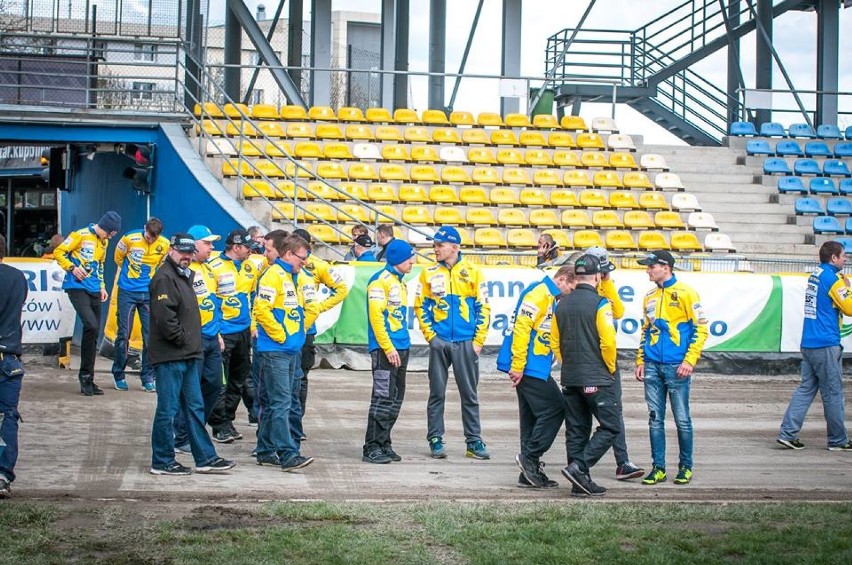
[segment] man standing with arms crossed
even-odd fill
[[[707,324],[698,295],[692,288],[677,280],[673,272],[675,259],[667,250],[657,250],[637,262],[647,267],[647,274],[656,287],[647,293],[643,302],[643,320],[635,371],[636,380],[644,382],[645,396],[649,411],[649,428],[653,462],[653,468],[642,482],[648,486],[667,480],[665,456],[666,452],[665,423],[666,397],[671,400],[673,415],[677,429],[679,449],[679,465],[674,484],[687,485],[693,477],[693,431],[689,408],[689,394],[692,374],[708,335]]]
[[[852,292],[843,271],[846,261],[846,255],[843,245],[835,241],[827,241],[819,248],[820,265],[809,277],[805,295],[804,318],[801,342],[802,361],[801,370],[801,383],[794,392],[783,418],[777,442],[787,448],[796,450],[803,449],[805,445],[797,438],[805,418],[818,389],[821,396],[827,428],[827,450],[852,452],[852,443],[849,439],[845,425],[844,400],[842,376],[842,348],[840,344],[840,331],[843,315],[852,316]]]
[[[446,458],[444,439],[444,409],[449,366],[452,366],[461,398],[463,427],[467,445],[466,456],[477,459],[489,459],[490,455],[481,437],[478,396],[477,391],[479,376],[479,356],[485,341],[490,321],[490,308],[487,284],[477,266],[464,259],[460,252],[461,236],[452,226],[443,226],[435,233],[433,247],[437,263],[422,270],[414,308],[423,334],[429,345],[429,372],[430,392],[427,407],[428,430],[427,435],[432,458]]]
[[[153,373],[147,358],[147,346],[150,318],[150,301],[149,286],[151,278],[167,254],[169,247],[169,240],[161,235],[163,228],[162,222],[157,217],[151,217],[146,223],[143,229],[129,232],[120,239],[116,247],[114,258],[119,270],[117,292],[116,331],[112,371],[116,389],[122,391],[128,390],[124,372],[126,368],[129,339],[133,325],[134,314],[138,314],[142,332],[143,346],[141,357],[141,379],[143,391],[156,392]]]

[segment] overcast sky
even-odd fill
[[[543,76],[547,38],[563,29],[575,26],[588,5],[588,1],[523,0],[521,74],[527,76]],[[803,90],[815,90],[816,52],[816,15],[812,12],[791,12],[775,20],[774,45],[796,88]],[[634,0],[598,0],[583,28],[633,30],[680,4],[684,0],[657,0],[641,2]],[[496,75],[500,73],[501,0],[486,0],[465,72]],[[477,4],[477,0],[450,0],[448,6],[446,72],[457,72]],[[429,1],[411,0],[410,5],[412,23],[410,33],[410,70],[428,71]],[[500,110],[496,81],[481,82],[470,79],[463,81],[454,108],[475,112]],[[672,136],[628,107],[618,107],[616,119],[624,132],[644,134],[646,142],[657,143],[679,142]],[[852,92],[852,9],[843,9],[840,20],[840,92]],[[724,87],[726,83],[726,50],[722,50],[696,67],[703,76]],[[742,69],[747,86],[754,85],[754,33],[742,41]],[[381,12],[381,0],[332,0],[332,10]],[[419,110],[427,108],[426,79],[412,79],[410,105]],[[586,118],[611,113],[608,105],[586,105],[581,113]],[[264,3],[270,18],[278,2],[271,0],[245,0],[253,11],[259,3]],[[211,0],[211,22],[224,11],[219,8],[223,0]],[[787,89],[782,73],[774,71],[775,88]],[[852,111],[852,94],[841,101],[841,110]],[[840,116],[841,126],[852,125],[852,116]],[[777,116],[777,121],[804,121],[793,116]],[[310,2],[305,1],[305,18],[309,18]],[[447,80],[447,102],[453,81]]]

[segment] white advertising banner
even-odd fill
[[[61,338],[70,337],[73,333],[76,314],[66,294],[61,288],[65,273],[54,261],[20,258],[5,258],[3,262],[22,271],[26,278],[28,286],[28,296],[22,310],[22,319],[23,341],[24,345],[55,343]]]

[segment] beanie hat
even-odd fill
[[[399,239],[395,239],[388,243],[385,253],[385,256],[388,264],[392,266],[396,266],[412,258],[415,254],[413,247],[407,242]]]
[[[308,243],[312,243],[312,238],[310,234],[307,230],[300,228],[296,228],[298,229],[293,230],[292,234],[299,237],[303,239]]]
[[[98,220],[97,225],[108,234],[115,232],[119,232],[121,228],[121,217],[116,211],[108,211]]]

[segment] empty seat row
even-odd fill
[[[771,175],[775,174],[788,175],[801,175],[834,176],[852,177],[852,171],[847,163],[838,159],[826,159],[821,166],[816,160],[808,158],[795,159],[792,170],[786,159],[778,157],[769,157],[764,161],[763,168],[764,174]]]
[[[811,177],[807,179],[807,185],[804,178],[794,176],[778,178],[777,186],[779,193],[822,194],[835,194],[848,195],[852,194],[852,178],[839,179],[839,184],[836,179],[824,177]]]
[[[844,142],[835,144],[834,148],[829,148],[828,144],[823,141],[806,142],[803,149],[796,140],[788,140],[778,141],[773,147],[767,140],[757,139],[748,141],[746,145],[746,151],[748,155],[786,156],[805,157],[835,157],[839,158],[852,157],[852,142]]]
[[[797,199],[795,203],[795,213],[798,215],[804,215],[809,214],[838,216],[837,215],[847,216],[852,215],[852,201],[846,198],[829,198],[824,208],[821,199],[810,197],[803,197]]]
[[[729,134],[735,136],[785,137],[798,138],[844,139],[852,140],[852,126],[847,127],[843,133],[837,125],[831,124],[820,124],[815,131],[812,126],[806,123],[791,124],[787,130],[780,123],[772,122],[762,123],[758,132],[753,123],[749,122],[735,122],[730,125]]]
[[[841,225],[841,221],[836,216],[818,216],[813,219],[813,230],[814,234],[837,234],[841,235],[846,234],[852,234],[852,217],[848,218]]]

